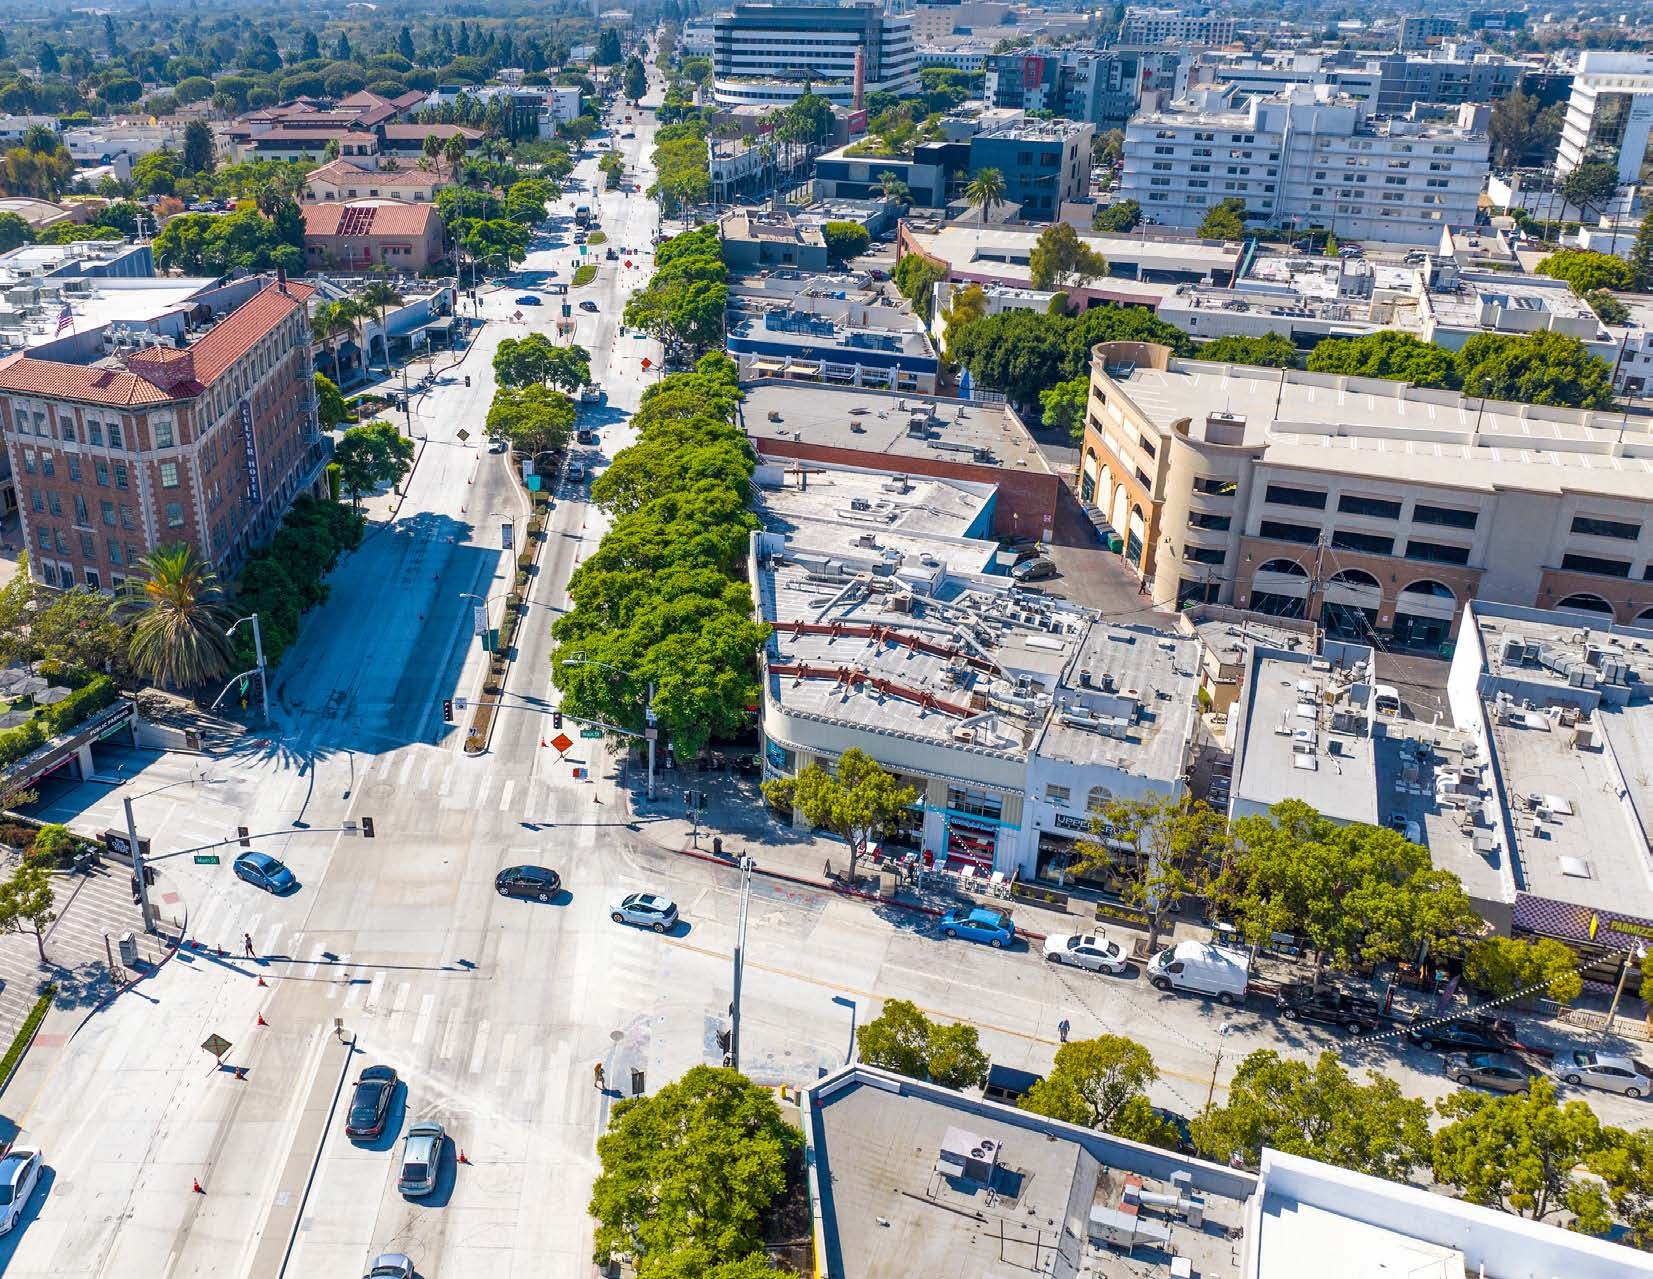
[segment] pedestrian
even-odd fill
[[[247,958],[256,958],[256,953],[250,933],[244,933],[244,953]]]
[[[1071,1027],[1069,1021],[1065,1016],[1058,1024],[1058,1030],[1061,1043],[1068,1043],[1069,1034]]]
[[[597,1090],[602,1091],[605,1085],[605,1078],[603,1064],[599,1062],[594,1065],[594,1085]]]

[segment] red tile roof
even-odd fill
[[[355,213],[363,225],[350,234],[364,236],[424,236],[438,216],[433,204],[393,203],[376,205],[329,203],[302,206],[306,237],[326,237],[340,234],[339,228],[347,213]],[[359,218],[365,212],[371,216]]]
[[[397,170],[370,170],[343,159],[337,159],[311,171],[305,181],[319,181],[327,183],[350,182],[370,183],[385,186],[449,186],[449,180],[432,170],[408,168]]]
[[[189,356],[194,366],[195,380],[178,385],[170,393],[143,377],[120,367],[72,364],[34,357],[26,350],[0,362],[0,390],[30,395],[125,407],[157,404],[196,396],[297,308],[302,310],[315,287],[289,282],[285,295],[273,282],[218,322],[209,332],[183,352],[152,352],[150,358],[164,364]]]
[[[482,139],[485,135],[483,131],[455,124],[386,124],[381,132],[386,141],[423,142],[424,138],[433,134],[444,141],[453,136],[460,135],[472,142]]]

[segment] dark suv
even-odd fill
[[[1285,1019],[1312,1021],[1340,1026],[1352,1034],[1362,1034],[1376,1028],[1384,1018],[1381,1006],[1371,998],[1350,994],[1334,987],[1316,987],[1309,983],[1289,983],[1282,986],[1275,998],[1276,1009]]]
[[[1516,1044],[1516,1031],[1514,1023],[1506,1019],[1480,1015],[1449,1021],[1438,1021],[1421,1015],[1413,1019],[1421,1024],[1408,1029],[1407,1038],[1412,1042],[1430,1050],[1455,1053],[1472,1052],[1502,1052]]]

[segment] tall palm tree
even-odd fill
[[[320,301],[314,305],[311,315],[311,326],[313,338],[327,347],[332,358],[334,379],[342,382],[342,371],[339,365],[337,341],[342,335],[353,330],[355,321],[344,303],[330,301]]]
[[[910,196],[910,187],[892,170],[884,170],[878,176],[881,193],[888,199],[894,199],[898,205],[905,206]]]
[[[232,654],[226,631],[231,619],[216,571],[185,543],[157,547],[139,559],[136,566],[142,576],[129,578],[123,596],[123,607],[135,618],[128,652],[132,667],[142,676],[170,687],[191,688],[229,673]]]
[[[1005,202],[1006,185],[1002,174],[997,168],[987,168],[980,170],[966,188],[965,195],[968,202],[979,207],[983,221],[989,221],[993,208]]]
[[[463,134],[455,133],[447,139],[442,148],[443,156],[449,166],[450,181],[458,181],[459,166],[465,158],[467,150],[467,142]]]
[[[384,344],[385,364],[389,368],[388,335],[386,327],[386,307],[400,304],[405,300],[400,293],[382,279],[370,283],[356,295],[354,300],[358,306],[365,309],[369,317],[377,319]]]
[[[422,158],[433,163],[439,159],[443,150],[443,144],[441,138],[432,132],[425,136],[421,145]]]

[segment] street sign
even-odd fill
[[[580,730],[580,737],[584,739],[601,739],[604,735],[603,730],[598,728],[584,728]]]
[[[501,529],[502,549],[507,550],[513,549],[514,543],[514,525],[509,522],[501,524]]]
[[[103,844],[110,852],[130,861],[132,857],[131,843],[127,833],[111,829],[105,831],[100,837]],[[148,837],[139,836],[139,849],[142,855],[148,856],[150,849],[150,842]]]
[[[477,604],[473,609],[473,624],[474,634],[482,637],[490,631],[485,607]]]
[[[551,741],[551,745],[561,753],[565,753],[575,743],[564,733],[558,733]]]
[[[457,439],[462,443],[466,442],[470,437],[468,430],[461,428],[456,433]]]
[[[232,1046],[231,1042],[215,1033],[210,1035],[201,1045],[203,1049],[217,1058],[221,1058]]]
[[[219,865],[221,861],[220,855],[211,853],[206,854],[195,854],[192,859],[193,863],[197,865]]]

